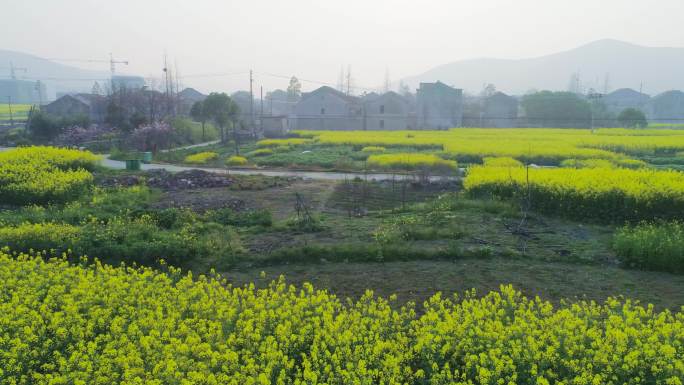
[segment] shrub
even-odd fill
[[[186,275],[171,267],[169,275],[145,268],[113,267],[96,263],[89,267],[73,266],[62,260],[45,260],[22,255],[15,258],[0,251],[0,309],[1,335],[0,376],[3,382],[21,385],[60,382],[95,384],[133,383],[284,384],[324,383],[329,384],[509,384],[680,384],[684,374],[681,358],[684,353],[684,315],[641,306],[629,300],[609,299],[602,304],[578,300],[555,307],[539,298],[528,299],[508,285],[479,299],[470,291],[461,298],[436,295],[425,303],[421,313],[410,307],[399,309],[368,292],[357,301],[343,301],[308,284],[298,289],[281,280],[257,290],[253,284],[238,289],[221,278]]]
[[[100,140],[103,142],[99,146],[106,149],[110,148],[116,134],[114,130],[108,127],[98,126],[93,125],[93,126],[86,127],[74,126],[65,128],[63,132],[59,136],[54,139],[54,143],[66,146],[80,146],[92,141]],[[106,143],[109,138],[110,143]]]
[[[184,143],[199,143],[219,139],[219,133],[217,128],[211,123],[205,122],[204,126],[199,122],[195,122],[188,118],[184,117],[179,117],[171,119],[170,123],[175,132],[177,138]]]
[[[68,117],[57,117],[38,111],[34,111],[28,123],[28,131],[33,138],[40,140],[51,140],[63,133],[64,129],[75,126],[86,127],[90,125],[89,117],[84,115],[80,115]]]
[[[199,257],[213,257],[223,263],[231,263],[242,250],[237,235],[223,226],[216,224],[203,224],[188,220],[183,222],[168,212],[156,218],[146,215],[131,219],[120,217],[112,217],[107,221],[91,218],[78,226],[54,223],[25,223],[15,226],[0,227],[0,247],[8,246],[13,250],[22,252],[37,251],[53,251],[58,253],[70,250],[76,254],[99,258],[114,263],[121,261],[134,262],[145,265],[155,265],[160,258],[179,266],[188,266]],[[185,212],[175,212],[176,216]]]
[[[675,221],[668,223],[643,223],[633,226],[625,226],[617,231],[614,238],[614,248],[620,260],[626,265],[631,267],[680,273],[684,273],[684,224]]]
[[[144,124],[134,129],[131,133],[128,139],[130,147],[134,148],[140,151],[151,151],[156,152],[157,149],[169,148],[176,141],[176,132],[167,122],[158,122],[160,123]]]
[[[292,151],[292,147],[291,146],[283,145],[284,146],[279,146],[272,148],[272,151],[275,153],[284,153]]]
[[[0,227],[0,247],[7,246],[14,250],[27,252],[31,250],[38,251],[48,251],[53,250],[59,253],[74,249],[77,241],[79,228],[68,224],[48,223],[24,223],[14,227],[8,226]]]
[[[240,156],[231,156],[225,161],[226,165],[231,166],[243,166],[248,164],[248,162],[247,158]]]
[[[196,164],[205,164],[210,161],[218,158],[218,154],[215,152],[202,152],[186,156],[183,163]]]
[[[641,110],[634,108],[627,108],[620,112],[617,118],[618,122],[624,127],[629,128],[645,128],[649,125],[645,114]]]
[[[247,154],[250,156],[257,157],[262,156],[266,156],[275,154],[273,153],[275,152],[271,149],[267,148],[260,148],[262,149],[257,149]]]

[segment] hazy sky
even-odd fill
[[[387,68],[393,80],[421,73],[435,66],[462,59],[482,57],[519,58],[543,55],[568,49],[597,39],[612,38],[650,46],[684,46],[683,0],[419,0],[191,0],[122,0],[112,1],[78,0],[0,0],[3,16],[0,33],[0,48],[22,51],[44,57],[98,59],[107,59],[110,52],[131,62],[122,72],[157,76],[161,73],[163,52],[177,62],[182,76],[225,73],[234,75],[211,77],[186,77],[182,83],[207,91],[247,89],[249,84],[245,71],[254,68],[256,85],[269,89],[286,86],[288,80],[269,75],[296,75],[303,79],[336,83],[341,67],[350,65],[357,85],[371,87],[382,84]],[[107,65],[68,64],[107,70]],[[305,89],[316,88],[318,84],[303,82]]]

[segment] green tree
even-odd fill
[[[190,115],[194,121],[201,123],[202,131],[202,142],[206,141],[206,134],[205,125],[208,118],[207,114],[205,110],[205,105],[203,101],[196,101],[192,106],[190,111]]]
[[[524,109],[530,125],[537,127],[559,127],[563,128],[572,127],[589,127],[591,124],[591,108],[590,103],[571,92],[562,92],[542,91],[524,96],[522,100],[522,105]]]
[[[83,115],[76,115],[64,117],[56,117],[39,111],[35,111],[30,115],[28,123],[28,133],[35,139],[41,141],[51,140],[63,133],[66,128],[73,127],[79,127],[86,128],[90,126],[90,122],[88,117]]]
[[[237,122],[239,114],[239,107],[226,93],[212,93],[203,101],[204,111],[207,117],[207,118],[212,120],[220,130],[221,140],[224,144],[227,140],[226,129],[229,125],[232,130],[235,143],[235,148],[236,154],[239,154],[239,138]]]
[[[301,83],[294,75],[290,80],[287,90],[288,95],[288,99],[291,101],[296,101],[300,99],[301,97]]]
[[[622,127],[631,128],[644,128],[648,126],[648,122],[646,116],[642,111],[635,108],[626,108],[619,114],[617,119]]]

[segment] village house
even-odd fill
[[[267,116],[261,116],[259,119],[259,123],[261,130],[261,136],[268,138],[279,138],[286,137],[288,133],[289,129],[288,124],[288,120],[287,116],[283,115],[269,115]]]
[[[200,102],[204,100],[207,96],[201,93],[193,88],[186,88],[178,93],[178,97],[180,105],[180,113],[184,115],[188,115],[192,107],[196,102]]]
[[[416,117],[409,100],[395,92],[390,91],[380,95],[374,93],[364,97],[364,114],[365,118],[364,129],[369,130],[403,130],[416,128]]]
[[[501,92],[497,92],[483,99],[482,116],[480,127],[497,128],[511,128],[517,126],[517,121],[519,104],[518,99]]]
[[[650,114],[649,118],[655,123],[668,123],[679,124],[684,123],[684,92],[675,90],[662,93],[652,98],[650,105]]]
[[[92,123],[103,123],[105,119],[107,102],[104,96],[93,94],[75,94],[73,95],[66,95],[48,104],[41,107],[41,111],[56,117],[70,117],[83,116],[88,117]]]
[[[323,86],[311,92],[303,94],[301,99],[294,108],[290,121],[290,127],[294,129],[307,130],[362,130],[364,121],[363,114],[363,104],[360,98],[351,96],[327,86]]]
[[[628,88],[622,88],[603,96],[602,101],[608,111],[616,116],[620,114],[624,109],[631,108],[637,109],[645,113],[647,113],[649,109],[650,96]]]
[[[417,91],[417,120],[418,128],[425,129],[445,129],[462,126],[463,112],[463,90],[454,88],[438,81],[435,83],[421,83]]]

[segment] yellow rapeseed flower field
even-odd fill
[[[92,170],[100,158],[90,152],[41,146],[20,148],[0,153],[0,200],[4,203],[20,204],[43,203],[65,201],[75,198],[91,186],[93,177],[89,170]]]
[[[504,129],[460,128],[446,131],[296,131],[298,135],[312,140],[321,145],[343,145],[430,148],[449,153],[460,160],[480,162],[484,157],[511,157],[525,162],[556,165],[566,159],[608,159],[623,158],[627,155],[641,155],[684,151],[684,130],[612,129],[601,129],[593,132],[585,129],[546,129],[542,128]]]
[[[649,169],[601,168],[569,168],[547,169],[474,166],[469,169],[464,184],[466,191],[475,196],[487,195],[505,198],[515,198],[526,199],[528,195],[533,209],[580,219],[591,219],[603,221],[635,220],[657,218],[680,218],[684,213],[684,174],[676,171],[658,171]]]
[[[454,171],[458,169],[456,161],[443,159],[434,154],[414,153],[393,153],[391,154],[386,154],[370,155],[367,160],[369,166],[379,168],[395,170],[423,170],[446,171]]]
[[[626,300],[609,299],[603,304],[577,300],[556,307],[538,298],[528,299],[508,285],[481,298],[470,292],[461,297],[436,295],[425,303],[421,316],[411,305],[399,308],[369,292],[357,301],[343,301],[308,284],[300,288],[287,285],[282,279],[261,290],[252,286],[234,287],[219,277],[183,275],[172,267],[167,275],[147,268],[114,267],[98,263],[72,266],[63,259],[45,261],[42,257],[12,256],[0,250],[0,384],[25,385],[69,384],[206,384],[210,385],[325,384],[646,384],[681,385],[684,372],[684,312],[659,312]]]

